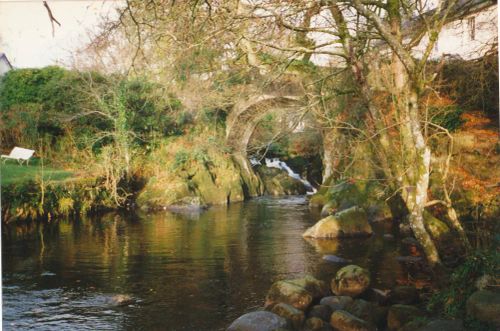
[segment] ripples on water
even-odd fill
[[[382,241],[382,235],[387,229],[378,229],[376,235],[367,239],[334,240],[307,242],[301,236],[304,230],[318,220],[318,215],[310,212],[304,197],[269,198],[264,197],[228,207],[217,207],[202,213],[174,214],[166,212],[140,216],[109,214],[94,220],[62,221],[47,225],[33,224],[5,228],[3,232],[3,326],[5,330],[208,330],[224,329],[235,317],[263,305],[267,290],[273,282],[280,279],[298,277],[310,273],[329,281],[339,266],[322,260],[323,254],[336,254],[370,269],[376,286],[383,289],[393,286],[401,271],[395,260],[394,243]],[[136,301],[131,305],[117,306],[114,297],[120,294],[130,295]]]

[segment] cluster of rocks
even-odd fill
[[[338,271],[329,285],[309,275],[299,279],[277,281],[272,285],[267,295],[264,310],[247,313],[237,319],[228,327],[228,331],[304,330],[311,331],[327,330],[350,331],[367,331],[378,330],[429,331],[435,330],[444,331],[456,331],[463,330],[462,322],[458,320],[442,320],[429,318],[424,311],[415,306],[419,299],[418,291],[413,287],[400,286],[386,292],[370,288],[370,279],[369,272],[365,269],[355,265],[348,265]]]

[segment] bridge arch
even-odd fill
[[[306,106],[306,101],[303,95],[262,94],[256,95],[236,103],[228,117],[226,123],[226,143],[232,150],[232,154],[234,159],[240,168],[245,186],[247,196],[257,196],[263,194],[263,185],[259,177],[254,172],[248,159],[247,148],[252,135],[260,121],[268,114],[279,109],[289,112],[298,112]]]

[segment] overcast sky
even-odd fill
[[[104,17],[114,13],[114,8],[121,2],[116,0],[47,0],[55,18],[61,23],[61,27],[55,25],[54,37],[47,11],[43,5],[42,0],[0,0],[0,51],[5,53],[13,66],[20,68],[25,67],[40,67],[53,64],[71,63],[71,53],[89,42],[89,31],[96,31],[97,27]]]

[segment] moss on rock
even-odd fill
[[[325,238],[348,237],[372,235],[373,231],[368,221],[367,216],[363,209],[358,207],[353,207],[331,216],[329,216],[319,221],[313,226],[306,230],[306,231],[303,235],[304,237],[319,238]]]

